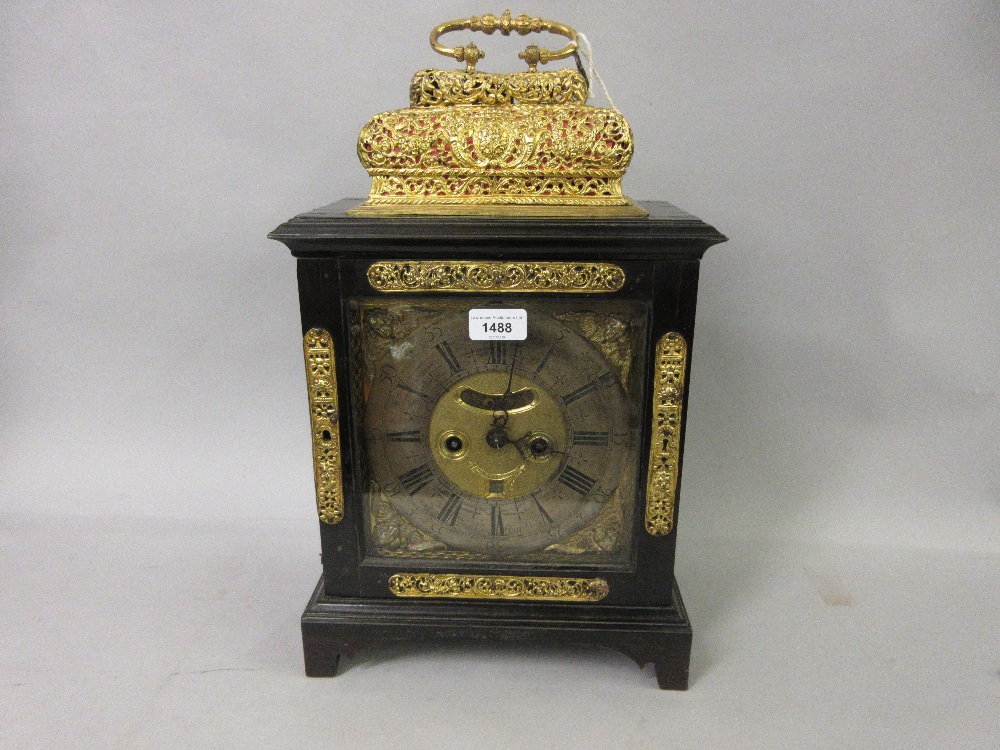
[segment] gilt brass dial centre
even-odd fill
[[[558,452],[566,443],[565,418],[555,400],[545,389],[520,375],[501,372],[484,372],[474,374],[453,384],[438,401],[431,414],[429,433],[435,447],[432,454],[437,465],[447,478],[461,490],[480,497],[513,498],[532,492],[548,481],[559,467]]]

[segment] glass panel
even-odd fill
[[[362,450],[358,468],[366,483],[366,540],[368,557],[578,564],[623,563],[629,559],[638,470],[639,423],[647,306],[619,301],[467,297],[460,299],[359,299],[351,302],[355,397]],[[527,315],[527,336],[520,341],[521,319]]]

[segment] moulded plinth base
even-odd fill
[[[352,655],[369,645],[398,642],[485,640],[512,643],[599,646],[616,650],[634,659],[640,667],[653,662],[660,689],[687,690],[692,631],[675,581],[673,587],[673,604],[663,607],[631,607],[607,605],[435,599],[367,599],[324,596],[322,577],[301,618],[306,675],[314,677],[334,677],[341,654]]]

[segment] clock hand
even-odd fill
[[[523,458],[527,459],[532,457],[539,458],[544,456],[556,454],[565,455],[565,452],[555,450],[551,442],[546,438],[536,434],[532,431],[528,431],[521,437],[511,441],[517,448]]]
[[[504,392],[499,399],[501,408],[494,411],[491,427],[486,436],[487,443],[493,448],[499,450],[507,444],[516,441],[511,441],[506,430],[506,425],[509,419],[509,414],[507,409],[512,392],[512,383],[518,355],[520,351],[520,344],[516,344],[512,359],[508,382]]]
[[[507,443],[512,442],[507,434],[506,425],[510,415],[504,410],[494,411],[491,427],[486,435],[487,444],[491,447],[498,450],[503,448]]]
[[[503,396],[505,402],[512,392],[512,382],[517,359],[521,346],[520,344],[516,344],[514,353],[512,360],[510,372],[507,386]]]

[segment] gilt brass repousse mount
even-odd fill
[[[313,328],[304,336],[304,348],[312,433],[314,466],[314,477],[319,518],[324,524],[338,524],[344,517],[344,498],[342,481],[338,399],[334,349],[331,335],[325,329]]]
[[[674,516],[680,455],[680,434],[687,351],[687,344],[682,335],[671,331],[659,340],[653,362],[654,376],[652,435],[650,449],[645,522],[646,531],[653,536],[665,536],[673,530]]]
[[[618,291],[625,283],[625,272],[617,265],[606,263],[518,262],[481,260],[477,261],[381,261],[370,265],[367,274],[369,283],[379,292],[500,292],[527,293],[532,292],[601,293]]]
[[[550,601],[595,602],[605,598],[609,592],[608,583],[600,578],[585,578],[518,576],[411,573],[398,573],[389,578],[389,587],[392,594],[399,597],[497,599]]]
[[[347,213],[380,216],[435,215],[615,217],[644,217],[646,212],[622,194],[621,182],[634,150],[631,128],[618,110],[588,106],[589,87],[586,78],[575,69],[540,72],[536,66],[577,55],[577,33],[569,26],[522,14],[513,18],[508,11],[498,17],[488,14],[439,24],[430,35],[433,50],[467,64],[465,70],[424,70],[416,73],[410,87],[410,108],[375,115],[364,128],[358,138],[358,156],[373,180],[368,201]],[[567,37],[569,43],[554,52],[531,44],[518,56],[528,64],[528,72],[501,74],[478,72],[474,67],[486,54],[472,43],[448,48],[439,41],[443,34],[462,30],[501,34],[547,32]]]

